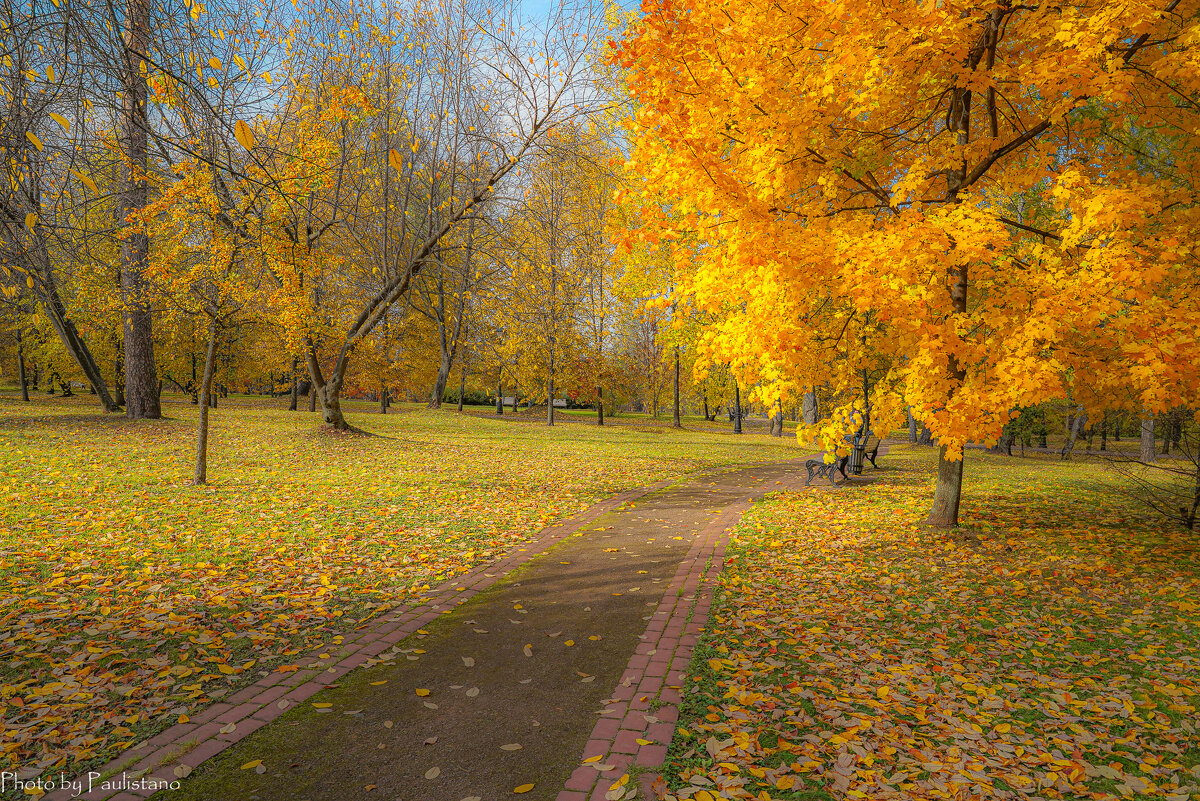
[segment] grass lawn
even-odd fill
[[[408,408],[398,415],[366,415],[375,405],[348,403],[350,419],[376,436],[332,435],[316,431],[317,416],[283,411],[287,400],[224,399],[212,416],[208,487],[191,487],[196,408],[179,397],[166,398],[164,420],[132,422],[99,414],[88,396],[26,403],[0,397],[0,770],[41,767],[74,775],[261,676],[335,644],[337,634],[421,595],[425,589],[528,539],[550,520],[576,512],[605,495],[708,467],[801,456],[793,438],[686,431],[639,432],[626,427],[544,426]]]
[[[935,532],[918,525],[931,499],[935,454],[902,445],[883,458],[870,486],[778,494],[752,509],[737,530],[707,632],[697,653],[666,772],[675,799],[989,798],[1200,798],[1200,591],[1200,548],[1196,536],[1148,515],[1116,491],[1116,476],[1101,463],[969,454],[962,532]]]

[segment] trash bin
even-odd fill
[[[847,473],[851,475],[861,475],[863,470],[865,447],[865,440],[860,440],[856,437],[847,462]]]

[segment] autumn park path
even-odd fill
[[[711,600],[709,586],[721,565],[727,532],[756,497],[803,483],[803,459],[705,474],[669,487],[664,483],[618,495],[547,529],[530,546],[435,590],[424,606],[398,612],[367,632],[346,632],[341,652],[326,655],[307,674],[250,688],[189,723],[187,730],[169,731],[147,745],[140,763],[121,769],[159,780],[182,780],[180,789],[159,792],[161,801],[357,801],[444,801],[477,800],[580,801],[601,797],[635,765],[654,766],[663,763],[686,667]],[[150,795],[152,791],[136,788],[108,798],[125,801]]]

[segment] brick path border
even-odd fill
[[[730,532],[754,502],[748,498],[730,504],[698,535],[659,604],[613,695],[608,700],[584,750],[581,761],[600,756],[599,761],[585,762],[573,772],[555,801],[606,801],[605,796],[631,766],[654,769],[663,766],[678,719],[681,694],[692,655],[708,619],[714,586],[722,569]],[[822,457],[818,454],[794,460],[798,473],[777,489],[804,490],[804,460]],[[640,774],[638,799],[652,801],[656,796],[651,786],[659,774],[651,771]],[[879,456],[886,455],[887,445],[881,442]],[[825,491],[825,486],[809,488]]]
[[[600,760],[583,764],[574,771],[555,801],[603,801],[608,790],[631,766],[654,767],[663,765],[679,713],[680,694],[695,645],[707,620],[712,600],[712,587],[722,567],[729,532],[752,503],[745,498],[728,506],[697,535],[658,605],[613,694],[609,697],[584,749],[581,761],[600,756]],[[651,799],[650,783],[656,777],[652,774],[642,774],[642,798]],[[663,705],[652,711],[652,704]]]
[[[350,672],[398,643],[450,609],[457,607],[566,537],[622,505],[677,483],[676,479],[628,490],[599,502],[574,515],[542,529],[531,541],[518,546],[498,560],[479,565],[460,577],[437,586],[415,605],[395,610],[363,628],[346,634],[339,650],[329,649],[330,659],[306,658],[299,661],[301,669],[291,673],[272,673],[190,718],[131,748],[94,772],[119,783],[127,776],[130,783],[153,780],[166,783],[180,780],[173,771],[182,765],[194,769]],[[43,796],[43,801],[139,801],[163,789],[116,787],[73,796],[69,790],[58,789]]]

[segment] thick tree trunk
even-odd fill
[[[114,401],[119,406],[125,406],[125,393],[124,360],[123,339],[115,342],[116,354],[114,361]],[[193,383],[195,380],[195,375],[193,375]]]
[[[1140,460],[1144,463],[1148,464],[1156,462],[1157,458],[1155,451],[1155,417],[1151,415],[1142,419],[1141,426]]]
[[[957,526],[964,464],[963,459],[951,461],[946,458],[947,449],[944,444],[939,451],[938,471],[933,504],[929,517],[925,521],[927,525],[947,528]]]
[[[496,390],[495,414],[498,416],[503,416],[503,410],[502,381],[498,379]]]
[[[298,367],[298,358],[293,356],[290,373],[291,379],[289,405],[288,410],[294,412],[298,410],[299,388],[299,383],[297,375]]]
[[[435,382],[428,405],[429,409],[438,409],[441,407],[449,375],[452,365],[452,355],[447,350],[442,349],[438,372],[436,376]]]
[[[387,414],[388,400],[388,389],[386,385],[381,382],[379,394],[379,412],[382,416]]]
[[[803,422],[807,425],[812,425],[817,423],[819,418],[819,411],[816,393],[812,390],[804,394],[802,404]]]
[[[931,430],[926,425],[922,424],[920,432],[918,436],[917,444],[923,446],[929,446],[933,445],[933,439]]]
[[[782,437],[783,434],[784,422],[781,400],[776,400],[776,409],[771,421],[771,435],[775,437]]]
[[[312,386],[310,393],[319,399],[324,423],[337,430],[349,430],[349,426],[344,417],[340,405],[340,393],[348,366],[349,350],[344,348],[338,359],[328,380],[322,375],[314,346],[309,346],[307,360]],[[310,400],[311,407],[316,401]]]
[[[23,340],[19,328],[16,333],[17,339],[18,374],[21,390],[22,400],[26,402],[30,402],[26,373],[26,369],[23,346]]]
[[[673,427],[677,428],[681,428],[680,394],[680,368],[679,347],[675,345],[674,352],[674,367],[673,390]]]
[[[918,428],[916,418],[913,416],[911,406],[908,406],[906,410],[908,430],[909,432],[909,442],[915,445],[918,441]]]
[[[310,380],[310,385],[308,395],[308,411],[311,413],[316,411],[316,390]]]
[[[121,278],[124,306],[123,319],[124,339],[126,414],[129,419],[153,419],[161,416],[153,351],[152,318],[147,295],[148,283],[144,274],[149,263],[149,238],[139,224],[123,236],[121,252]],[[121,226],[128,225],[127,217],[142,210],[148,204],[148,157],[147,78],[143,68],[145,54],[149,53],[149,29],[150,9],[148,0],[127,0],[125,18],[121,137],[124,172],[120,206]]]
[[[710,417],[708,401],[706,391],[704,392],[703,399],[703,414],[706,421],[710,421],[712,418]]]
[[[209,335],[202,384],[200,388],[199,421],[196,462],[194,480],[194,485],[202,485],[206,483],[207,469],[207,455],[210,397],[215,408],[215,396],[212,396],[211,387],[213,374],[215,366],[215,356],[217,333],[216,321],[210,321]]]
[[[740,388],[736,379],[734,382],[735,393],[734,416],[734,434],[742,434],[742,414],[740,396]]]
[[[1114,421],[1113,433],[1115,442],[1121,442],[1121,431],[1123,419],[1123,415],[1117,417]]]
[[[597,394],[597,422],[599,426],[604,426],[604,398],[602,386],[597,386],[596,390]]]

